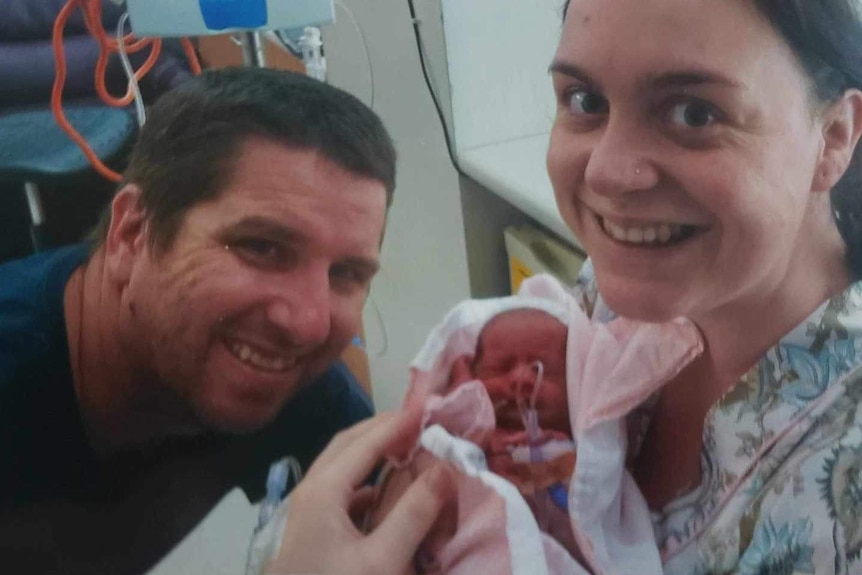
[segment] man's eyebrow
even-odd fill
[[[350,266],[361,270],[365,273],[372,275],[376,274],[380,268],[380,262],[376,259],[368,257],[358,256],[350,256],[339,260],[339,264]]]
[[[278,221],[264,216],[248,216],[228,225],[222,229],[220,236],[224,239],[230,238],[234,236],[250,233],[261,234],[271,238],[286,242],[296,242],[301,241],[304,237],[302,234]]]
[[[253,234],[262,235],[274,240],[292,244],[301,244],[306,241],[306,237],[300,232],[285,225],[281,222],[264,216],[249,216],[225,227],[221,232],[219,236],[224,242],[244,234]],[[373,275],[381,268],[378,258],[354,255],[345,257],[339,260],[339,264],[353,266]]]

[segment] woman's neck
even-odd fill
[[[763,357],[765,353],[832,297],[843,292],[850,284],[851,278],[845,264],[845,247],[837,230],[830,221],[826,233],[800,234],[800,245],[795,246],[793,258],[782,278],[771,286],[764,286],[750,297],[738,298],[724,306],[712,309],[702,314],[694,314],[690,317],[699,327],[705,340],[705,357],[726,386],[731,386]],[[728,389],[718,389],[712,400],[716,400]]]
[[[833,234],[808,235],[799,240],[810,242],[805,246],[799,246],[788,272],[772,290],[764,290],[749,299],[738,298],[731,303],[703,314],[693,314],[691,318],[701,330],[705,344],[703,354],[663,388],[654,412],[651,425],[635,466],[636,479],[652,509],[661,509],[670,501],[699,483],[703,427],[708,412],[766,353],[831,297],[844,291],[851,281],[844,263],[844,246],[836,229]],[[820,245],[815,245],[815,237],[820,237]]]

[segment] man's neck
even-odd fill
[[[144,348],[129,340],[129,330],[124,330],[122,322],[122,288],[111,281],[105,268],[104,250],[100,248],[87,262],[73,273],[64,290],[64,308],[73,378],[80,411],[90,444],[98,453],[107,454],[120,448],[194,431],[179,401],[165,390],[152,370],[145,367],[148,363],[140,355]]]

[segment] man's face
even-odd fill
[[[541,428],[561,432],[570,435],[566,378],[566,355],[567,327],[549,314],[536,310],[525,309],[506,312],[495,317],[484,328],[479,339],[474,367],[475,377],[483,382],[495,407],[498,428],[521,430],[523,426],[519,401],[529,408],[539,376],[541,363],[541,386],[535,394],[535,404]]]
[[[190,208],[172,245],[166,250],[155,253],[146,242],[135,255],[129,282],[123,292],[124,342],[142,369],[183,401],[199,421],[216,428],[235,431],[253,430],[271,421],[297,390],[337,358],[358,330],[371,279],[379,267],[379,247],[385,222],[386,194],[383,183],[347,171],[313,150],[291,148],[258,138],[245,142],[232,174],[218,198]]]

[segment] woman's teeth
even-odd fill
[[[605,218],[601,218],[601,224],[606,233],[617,241],[635,244],[658,245],[666,245],[680,240],[694,231],[694,227],[677,224],[661,224],[633,227],[625,227],[616,224]]]
[[[247,344],[235,341],[229,343],[228,348],[233,355],[242,362],[254,368],[269,371],[276,372],[285,371],[293,367],[296,363],[296,357],[288,358],[269,355],[258,350]]]

